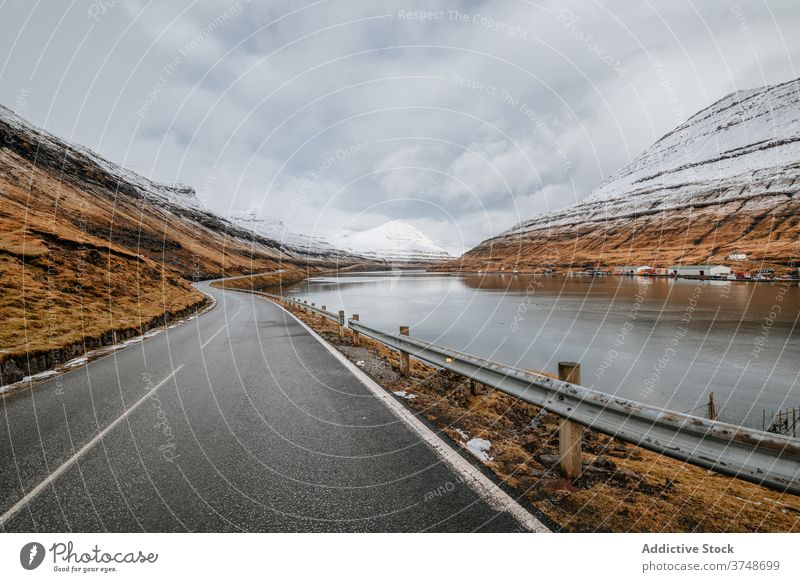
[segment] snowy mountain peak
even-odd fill
[[[336,238],[334,244],[344,251],[374,260],[402,263],[425,263],[436,262],[450,259],[459,254],[430,238],[414,226],[401,220],[390,220],[369,230],[356,232],[348,231]]]

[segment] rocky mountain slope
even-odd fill
[[[441,262],[454,258],[457,254],[431,239],[412,225],[400,220],[392,220],[366,231],[347,231],[334,239],[333,244],[345,252],[360,256],[372,261],[381,261],[389,264],[406,265],[411,264],[422,265]]]
[[[545,266],[568,267],[631,264],[662,266],[709,262],[731,264],[726,258],[731,252],[747,253],[748,263],[735,265],[746,269],[756,265],[786,266],[799,260],[800,244],[798,240],[800,215],[800,81],[796,80],[782,84],[732,93],[691,117],[601,184],[594,192],[577,204],[558,211],[540,215],[478,245],[457,262],[447,264],[443,268],[479,269],[503,266],[534,270]]]
[[[205,298],[189,284],[193,280],[281,269],[284,277],[297,277],[299,270],[356,265],[361,259],[317,249],[295,247],[222,218],[202,206],[191,188],[158,184],[111,163],[89,151],[36,128],[7,109],[0,107],[0,322],[0,386],[55,365],[90,349],[140,332],[201,305]]]

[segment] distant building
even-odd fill
[[[649,273],[654,273],[655,269],[650,266],[622,266],[614,268],[614,273],[618,274],[629,275]]]
[[[731,270],[729,267],[720,265],[695,265],[691,266],[675,266],[669,267],[669,274],[677,276],[695,276],[708,277],[727,276],[731,274]]]
[[[733,252],[728,255],[727,260],[736,261],[741,261],[746,260],[747,256],[747,254],[738,252]]]

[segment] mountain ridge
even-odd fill
[[[691,116],[605,180],[586,198],[568,207],[531,218],[467,251],[461,264],[449,263],[446,268],[474,269],[480,265],[534,269],[547,266],[575,266],[631,264],[636,261],[663,266],[678,262],[726,262],[727,254],[739,252],[747,253],[752,261],[787,267],[798,253],[797,243],[800,175],[800,80],[792,80],[781,84],[733,92]]]
[[[95,152],[83,146],[69,142],[31,124],[9,109],[0,104],[0,139],[5,147],[14,151],[33,165],[58,173],[61,179],[79,188],[86,189],[100,196],[113,198],[120,195],[137,200],[147,200],[164,210],[231,237],[245,240],[260,247],[282,251],[290,260],[306,254],[315,259],[334,259],[312,248],[296,248],[291,245],[245,228],[204,206],[191,186],[179,184],[164,184],[139,175],[135,172],[104,158]]]

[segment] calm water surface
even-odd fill
[[[344,275],[312,279],[288,291],[290,295],[306,298],[333,311],[344,309],[348,315],[358,313],[363,323],[395,333],[400,325],[410,325],[412,336],[525,369],[556,371],[558,360],[574,360],[582,364],[582,384],[612,394],[676,410],[703,415],[710,391],[714,391],[722,419],[760,427],[763,412],[800,405],[800,333],[799,329],[800,291],[796,283],[707,282],[623,277],[584,277],[394,273]]]

